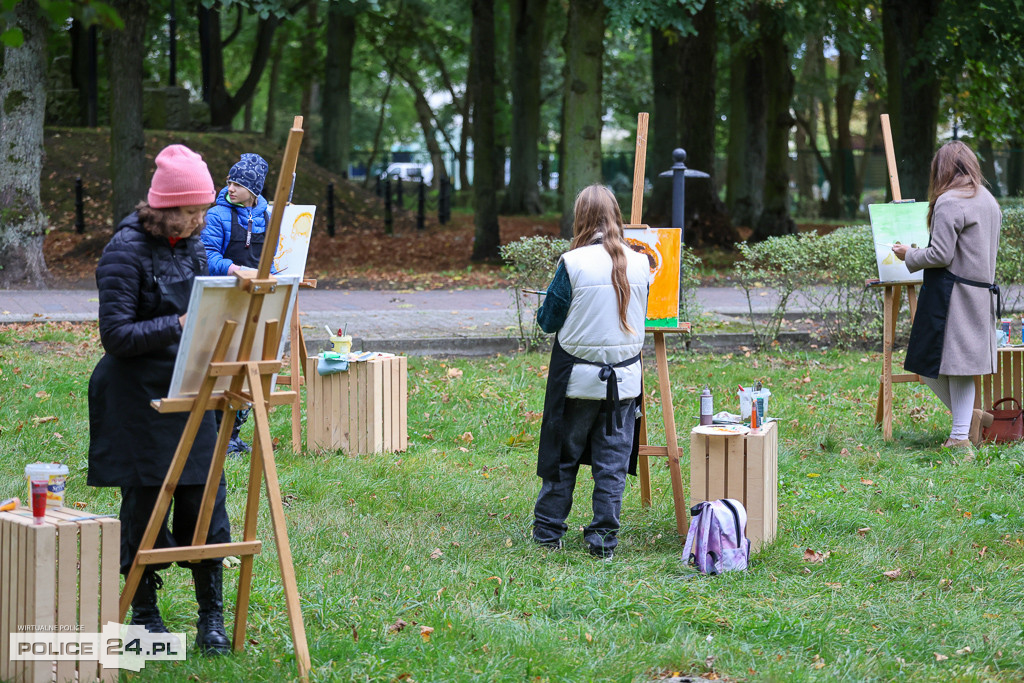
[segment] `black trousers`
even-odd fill
[[[121,487],[122,499],[120,512],[121,530],[121,574],[128,574],[162,487],[158,486]],[[198,519],[204,489],[203,485],[179,485],[174,492],[172,505],[164,519],[153,548],[169,548],[192,545],[192,539]],[[223,478],[217,492],[206,543],[230,543],[230,524],[226,510],[226,485]],[[215,566],[221,563],[221,558],[208,558],[195,563],[179,562],[181,567]],[[154,570],[165,569],[171,565],[165,564],[147,565]],[[172,529],[167,528],[172,511],[174,516]]]

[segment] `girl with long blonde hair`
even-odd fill
[[[624,239],[621,212],[613,193],[608,188],[595,184],[581,190],[574,204],[574,234],[570,250],[562,256],[542,307],[538,312],[538,323],[544,331],[556,333],[550,362],[538,458],[538,474],[544,481],[535,507],[534,540],[546,548],[561,549],[579,465],[591,465],[595,486],[593,496],[593,519],[582,535],[592,555],[609,560],[618,542],[619,516],[626,473],[636,474],[638,399],[642,391],[639,355],[643,343],[650,270],[647,258],[629,249]]]

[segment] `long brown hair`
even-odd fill
[[[964,142],[954,140],[946,143],[937,151],[932,161],[929,180],[929,206],[927,220],[930,230],[935,202],[945,192],[956,189],[969,189],[972,197],[985,182],[976,155]]]
[[[575,199],[572,249],[601,242],[612,261],[612,270],[611,277],[617,300],[619,323],[621,329],[630,334],[635,332],[628,322],[627,313],[631,293],[626,273],[627,261],[622,226],[621,212],[617,201],[611,190],[599,184],[595,184],[582,189]]]
[[[167,208],[153,208],[146,201],[142,201],[136,207],[140,223],[144,230],[155,236],[162,237],[179,237],[183,238],[190,237],[200,232],[204,227],[204,222],[200,221],[195,225],[189,226],[185,215],[179,207]]]

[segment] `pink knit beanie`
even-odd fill
[[[154,208],[167,208],[208,204],[212,204],[216,197],[213,181],[207,166],[200,155],[181,144],[173,144],[164,148],[155,158],[156,168],[148,194],[148,204]]]

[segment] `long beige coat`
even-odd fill
[[[1001,212],[998,204],[987,189],[979,188],[973,197],[967,197],[965,192],[954,190],[946,192],[937,199],[933,210],[930,245],[926,248],[909,248],[904,259],[911,273],[924,268],[947,268],[951,273],[967,279],[987,283],[994,282],[996,261],[1001,223]],[[957,282],[953,286],[948,310],[940,368],[940,375],[976,375],[994,373],[997,367],[996,330],[996,296],[991,291]]]

